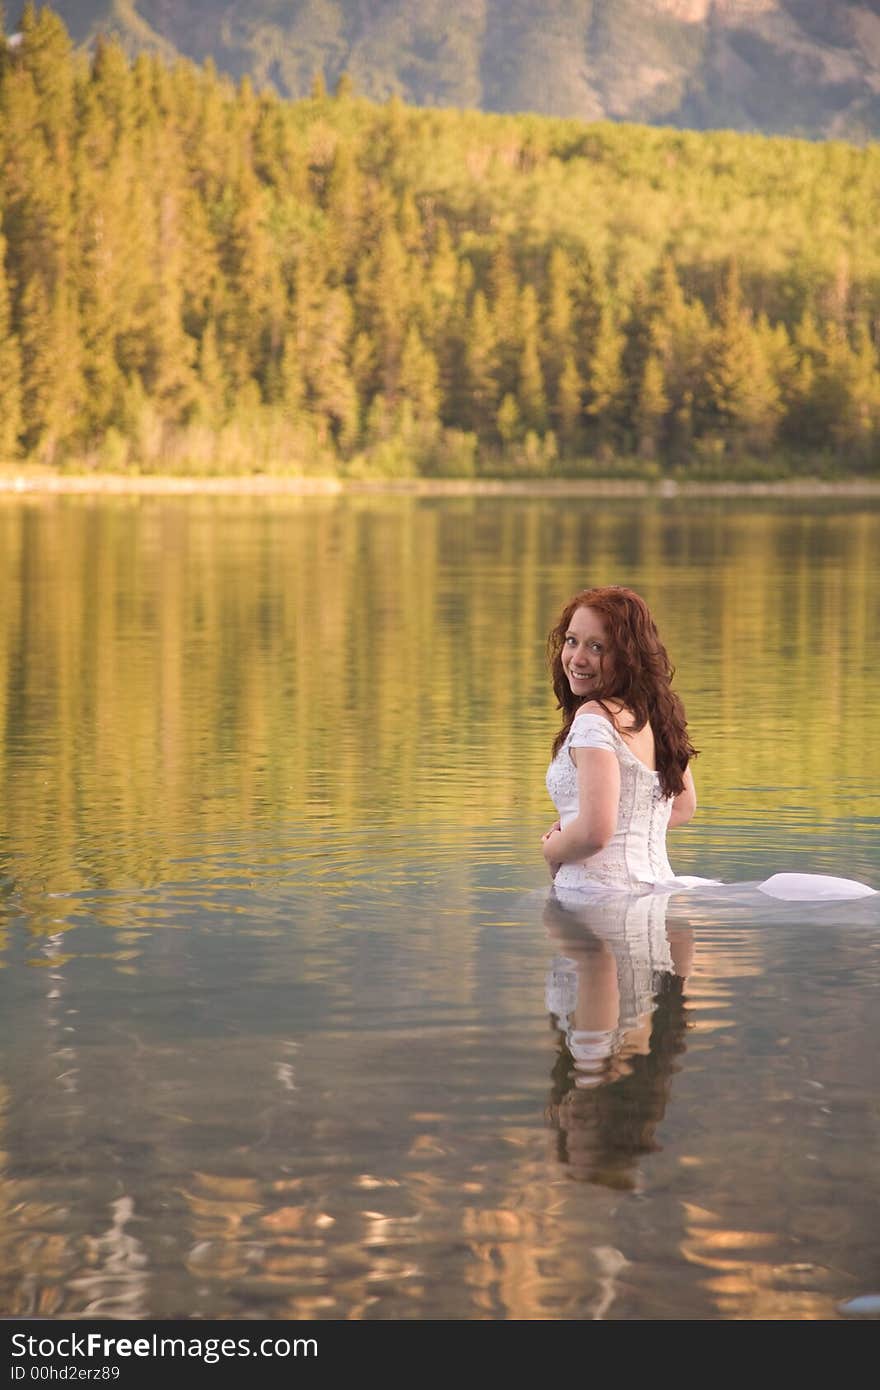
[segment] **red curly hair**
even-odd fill
[[[609,700],[619,701],[634,717],[632,728],[635,732],[650,723],[654,735],[656,767],[664,795],[673,797],[683,790],[685,769],[697,753],[688,736],[684,707],[671,686],[674,671],[646,602],[635,592],[620,585],[582,590],[567,603],[547,640],[553,687],[565,721],[553,743],[553,756],[560,750],[582,701],[572,691],[562,665],[564,641],[574,614],[581,606],[590,608],[602,617],[608,635],[608,651],[602,668],[603,685],[588,697],[598,702],[618,728],[613,712],[605,702]]]

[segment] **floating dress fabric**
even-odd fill
[[[614,754],[620,769],[620,794],[617,825],[609,843],[585,862],[562,864],[552,886],[562,902],[567,893],[599,890],[638,893],[721,885],[720,880],[674,875],[667,856],[666,835],[673,803],[662,791],[659,775],[637,759],[622,736],[606,717],[585,711],[578,714],[547,772],[547,788],[554,803],[563,829],[577,816],[579,808],[577,772],[570,750],[577,748],[603,749]],[[767,896],[787,901],[840,900],[874,895],[874,889],[853,880],[801,873],[777,874],[757,886]]]

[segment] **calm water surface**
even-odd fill
[[[669,836],[676,871],[751,882],[783,868],[843,874],[878,886],[880,510],[868,504],[616,503],[575,500],[32,500],[0,502],[0,1315],[265,1318],[833,1318],[842,1300],[880,1291],[880,1115],[874,1078],[880,998],[880,911],[873,903],[793,909],[756,898],[675,897],[632,913],[565,914],[547,904],[538,837],[554,818],[542,784],[556,721],[544,666],[543,640],[562,600],[583,583],[629,582],[650,600],[673,657],[700,756],[698,822]]]

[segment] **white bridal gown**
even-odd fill
[[[658,774],[639,760],[607,718],[585,711],[576,716],[565,740],[548,768],[547,786],[563,828],[578,814],[577,770],[569,752],[574,748],[599,748],[614,752],[620,766],[620,798],[617,826],[611,841],[584,864],[563,864],[558,871],[552,887],[561,901],[596,891],[632,893],[665,892],[716,884],[720,881],[673,874],[666,852],[666,834],[673,801],[662,793]],[[874,895],[875,890],[860,882],[831,876],[800,873],[778,873],[757,886],[764,895],[787,901],[846,900]]]

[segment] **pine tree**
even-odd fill
[[[408,330],[402,357],[399,386],[401,397],[411,404],[414,420],[424,424],[437,424],[439,411],[438,369],[434,355],[424,343],[415,324],[411,324]]]
[[[571,453],[576,451],[580,443],[584,418],[583,402],[584,386],[576,366],[573,352],[569,352],[564,361],[558,385],[554,415],[557,433],[564,452]]]
[[[363,235],[363,209],[365,202],[364,182],[349,142],[340,140],[337,144],[327,182],[325,206],[330,230],[328,239],[331,256],[331,268],[341,280],[347,276],[355,263]]]
[[[140,174],[135,153],[133,123],[126,114],[119,123],[109,113],[94,72],[81,91],[74,174],[76,219],[73,230],[74,249],[69,279],[76,293],[81,327],[85,430],[98,436],[111,424],[117,425],[126,386],[125,347],[140,338],[139,304],[145,294],[143,224],[149,220],[139,183]],[[113,88],[124,85],[116,67],[121,55],[107,56],[103,60]],[[111,108],[129,110],[131,95],[117,93]]]
[[[575,279],[574,265],[561,247],[554,246],[551,253],[548,269],[547,309],[546,314],[546,331],[555,352],[565,354],[573,347],[574,315],[573,295]]]
[[[671,456],[679,458],[686,457],[696,429],[695,414],[699,412],[705,392],[704,383],[712,336],[708,315],[701,301],[686,299],[673,263],[668,259],[664,264],[651,322],[652,340],[663,369],[664,391],[669,401],[669,445]]]
[[[355,85],[353,79],[349,73],[344,70],[340,75],[337,81],[334,91],[334,97],[337,102],[343,102],[351,100],[355,93]]]
[[[351,449],[357,439],[359,423],[359,401],[348,363],[348,347],[352,333],[353,315],[351,302],[345,290],[337,287],[328,291],[322,299],[316,325],[317,333],[303,364],[310,409],[323,440],[331,439],[344,451]]]
[[[568,361],[574,362],[575,341],[574,322],[575,312],[573,294],[575,276],[573,264],[562,248],[555,246],[551,253],[548,270],[546,309],[543,330],[543,356],[548,396],[559,399],[561,380]]]
[[[449,227],[445,220],[437,219],[433,250],[428,267],[426,281],[428,289],[427,307],[430,321],[438,320],[442,326],[449,322],[450,309],[457,297],[459,264]]]
[[[19,64],[31,75],[39,98],[40,110],[40,124],[50,149],[59,150],[58,140],[63,139],[65,148],[72,132],[74,109],[74,84],[71,41],[63,21],[48,7],[38,8],[29,0],[23,11],[20,27],[21,41],[18,51]]]
[[[734,450],[742,446],[765,450],[773,440],[782,412],[780,392],[762,347],[761,334],[755,330],[744,304],[736,264],[732,263],[727,274],[719,303],[719,324],[714,333],[706,374],[708,424],[710,429],[714,427]]]
[[[10,305],[5,266],[5,240],[0,233],[0,461],[7,462],[14,458],[18,451],[18,442],[22,424],[21,371],[21,354],[17,335],[12,331]],[[0,33],[2,33],[2,16],[0,16]]]
[[[409,188],[405,188],[400,197],[397,214],[396,223],[401,242],[408,258],[422,259],[424,249],[424,231],[417,204],[412,192]]]
[[[301,413],[305,387],[301,361],[297,346],[296,326],[290,322],[285,333],[280,369],[278,398],[288,419],[297,419]]]
[[[638,449],[642,457],[652,459],[656,456],[661,439],[663,421],[669,409],[669,400],[665,393],[663,369],[659,356],[652,351],[644,363],[641,385],[636,405],[634,420]]]
[[[70,209],[68,168],[59,168],[56,145],[59,134],[51,141],[47,138],[42,117],[42,99],[34,76],[24,62],[17,59],[4,75],[0,90],[0,131],[4,152],[3,183],[3,229],[8,244],[7,263],[18,291],[35,275],[50,276],[63,273],[63,264],[68,248]]]
[[[832,320],[825,325],[823,357],[815,372],[811,402],[820,431],[819,438],[834,446],[839,455],[852,458],[863,464],[876,450],[878,426],[880,422],[880,379],[877,372],[877,355],[866,322],[862,318],[856,328],[856,341],[853,346],[841,326]]]
[[[461,373],[461,347],[465,335],[462,305],[459,299],[459,264],[446,221],[438,219],[435,224],[433,253],[426,268],[418,300],[423,337],[432,350],[438,365],[440,393],[444,410],[454,406]]]
[[[496,416],[497,431],[504,447],[509,448],[521,439],[523,433],[521,417],[515,396],[511,392],[504,395]]]
[[[477,291],[474,296],[469,321],[464,356],[466,401],[462,403],[467,426],[482,435],[488,434],[495,423],[497,344],[491,315],[483,291]]]
[[[77,438],[80,422],[76,414],[82,400],[79,373],[80,355],[75,316],[70,296],[59,281],[50,292],[42,276],[33,275],[25,287],[21,301],[19,334],[21,347],[22,377],[22,410],[25,447],[44,462],[55,462],[65,444]]]
[[[863,316],[856,322],[846,390],[849,408],[845,413],[846,427],[845,442],[851,445],[858,460],[864,462],[875,456],[880,442],[880,379],[877,354],[867,322]]]
[[[584,250],[573,264],[572,307],[572,330],[574,337],[575,362],[578,372],[585,381],[589,378],[603,315],[603,308],[607,301],[607,289],[597,272],[588,253]]]
[[[169,143],[164,159],[157,162],[166,169],[147,234],[145,249],[148,259],[143,301],[139,307],[140,331],[136,341],[129,345],[130,365],[137,369],[148,393],[162,418],[169,421],[182,420],[197,394],[193,369],[197,345],[185,328],[186,261],[185,248],[185,196],[173,174],[173,153]]]
[[[361,262],[357,292],[356,305],[365,327],[375,339],[379,375],[376,386],[392,401],[397,393],[400,364],[410,307],[409,260],[395,224],[393,209],[386,205],[381,214],[381,228],[372,251]]]
[[[240,388],[248,379],[256,379],[263,387],[278,366],[282,350],[285,298],[277,259],[273,254],[268,226],[267,197],[250,164],[243,162],[235,183],[230,190],[232,209],[223,257],[226,274],[226,305],[223,321],[224,339],[235,344],[233,383]],[[192,219],[187,219],[187,229],[192,225]]]
[[[104,113],[113,141],[117,144],[131,136],[135,121],[135,94],[131,71],[127,57],[118,41],[99,35],[96,41],[92,62],[90,88],[97,98]]]
[[[204,326],[198,351],[197,377],[198,414],[206,423],[216,426],[222,424],[226,415],[226,402],[227,383],[218,347],[216,323],[211,317]]]
[[[624,325],[624,342],[621,361],[625,382],[625,399],[624,412],[627,424],[634,423],[644,385],[646,365],[654,349],[651,305],[642,280],[635,285]]]
[[[611,309],[606,305],[602,310],[598,330],[595,338],[587,387],[587,413],[595,422],[598,440],[606,445],[615,441],[619,429],[621,412],[625,399],[625,381],[622,368],[623,336],[615,323]]]
[[[520,321],[523,346],[519,362],[517,401],[520,413],[527,429],[542,433],[546,427],[546,400],[543,376],[538,346],[539,334],[539,307],[534,286],[530,284],[525,286],[520,299]]]
[[[498,393],[516,392],[521,373],[521,359],[524,347],[523,325],[521,319],[522,297],[509,239],[500,240],[493,253],[490,269],[491,309],[493,326],[496,338],[496,373]]]

